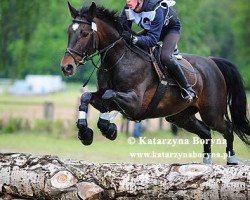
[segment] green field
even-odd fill
[[[168,132],[144,133],[141,137],[163,139],[180,139],[178,144],[174,145],[164,144],[146,144],[137,139],[134,145],[129,144],[128,139],[123,133],[120,133],[115,141],[110,141],[102,136],[101,136],[100,132],[96,132],[93,144],[89,146],[82,145],[80,141],[74,138],[62,139],[64,138],[49,137],[45,135],[32,133],[32,134],[23,133],[11,134],[0,134],[0,152],[21,152],[42,155],[46,154],[53,155],[57,155],[62,158],[80,159],[85,161],[99,163],[108,163],[112,162],[121,163],[125,162],[132,163],[151,163],[196,162],[200,162],[201,158],[197,156],[193,156],[189,158],[183,157],[188,153],[194,152],[198,153],[202,153],[202,145],[193,143],[193,135],[182,130],[178,138],[173,136]],[[223,156],[225,145],[219,143],[223,138],[214,133],[213,139],[218,139],[216,143],[212,146],[212,150],[216,157],[213,159],[216,164],[223,164],[226,162]],[[245,160],[250,159],[250,149],[237,138],[235,142],[235,148],[238,158]],[[147,156],[149,152],[151,157],[131,157],[131,153],[146,153]],[[185,139],[189,139],[189,144],[180,143]],[[161,154],[171,155],[173,157],[159,156],[159,152]],[[220,153],[221,157],[217,157],[217,153]],[[158,156],[153,156],[152,152],[153,152]],[[181,156],[180,156],[176,153],[181,153]]]
[[[41,155],[49,154],[50,155],[57,155],[62,158],[67,158],[80,159],[85,161],[98,163],[102,162],[114,162],[119,163],[123,162],[136,163],[147,163],[200,162],[202,159],[199,154],[203,151],[202,144],[194,144],[193,139],[196,136],[183,130],[181,130],[177,137],[173,136],[168,130],[162,131],[152,131],[143,133],[141,141],[137,139],[133,145],[129,144],[128,137],[125,133],[119,133],[116,141],[110,141],[102,136],[96,126],[98,114],[95,110],[92,110],[89,120],[89,124],[94,130],[94,141],[92,145],[88,146],[84,146],[77,138],[77,131],[75,127],[77,104],[77,99],[80,95],[80,84],[69,86],[67,91],[62,92],[45,96],[21,97],[15,97],[4,94],[0,96],[0,119],[5,122],[10,117],[17,117],[29,120],[31,123],[42,117],[42,106],[43,102],[48,101],[53,102],[55,106],[55,118],[61,122],[56,128],[51,131],[46,131],[34,129],[28,130],[16,130],[11,133],[7,133],[0,130],[0,152],[20,152]],[[223,141],[221,134],[213,133],[213,138],[218,139],[212,147],[212,151],[215,157],[214,162],[218,164],[222,164],[226,163],[224,156],[225,149],[225,145],[218,142]],[[234,145],[238,158],[244,160],[250,160],[250,150],[236,137]],[[177,144],[143,144],[145,138],[152,142],[152,139],[162,139],[159,141],[177,141]],[[70,127],[67,128],[57,127],[61,125]],[[40,128],[49,124],[40,124]],[[121,123],[118,120],[117,124]]]

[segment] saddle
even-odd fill
[[[152,57],[154,57],[153,65],[156,72],[159,80],[160,82],[163,80],[167,81],[169,85],[177,85],[177,83],[173,77],[169,73],[165,74],[164,70],[165,66],[162,65],[160,58],[161,52],[161,48],[163,48],[159,45],[158,45],[149,50]],[[173,55],[174,56],[176,57],[177,61],[182,68],[182,69],[187,80],[190,85],[193,86],[196,84],[197,80],[196,72],[192,65],[180,54],[179,55],[178,49],[176,49]]]
[[[152,59],[153,65],[159,80],[159,83],[154,95],[149,104],[146,110],[140,117],[138,121],[140,121],[144,119],[153,112],[163,97],[166,92],[168,87],[167,88],[168,85],[173,86],[178,85],[177,81],[171,77],[170,73],[165,74],[164,69],[165,66],[162,65],[160,60],[161,50],[161,46],[159,45],[150,50],[150,54]],[[197,83],[197,79],[196,72],[192,65],[178,53],[177,49],[174,54],[174,55],[177,59],[177,61],[180,65],[182,68],[188,82],[191,86],[193,86]]]

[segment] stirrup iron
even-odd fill
[[[192,92],[190,92],[186,89],[185,88],[181,88],[181,90],[183,90],[186,94],[186,95],[185,97],[181,91],[181,94],[182,98],[188,101],[189,102],[193,101],[196,97],[196,96],[193,97],[190,93]]]

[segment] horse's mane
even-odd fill
[[[96,9],[96,15],[99,19],[100,18],[105,21],[109,24],[113,26],[118,32],[120,32],[122,31],[121,18],[117,13],[118,12],[113,10],[111,11],[107,9],[102,6],[97,6]],[[89,9],[90,8],[85,6],[81,8],[79,12],[81,18],[82,17],[87,17],[88,11]]]

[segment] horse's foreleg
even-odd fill
[[[137,115],[141,108],[142,99],[142,95],[140,96],[133,90],[134,91],[125,92],[121,92],[112,90],[108,90],[103,94],[102,98],[106,104],[107,106],[112,102],[114,102],[120,110],[123,113],[127,116],[128,116],[132,117]]]
[[[88,109],[88,105],[90,102],[92,95],[92,93],[88,92],[84,92],[86,93],[83,93],[80,100],[79,113],[77,124],[78,130],[79,128],[78,137],[84,145],[89,145],[92,143],[93,139],[93,132],[89,127],[88,129],[87,117]]]
[[[107,90],[103,93],[104,92],[88,93],[84,93],[81,98],[81,105],[79,108],[83,107],[82,111],[84,112],[83,117],[87,112],[86,105],[89,103],[101,112],[100,113],[99,119],[97,125],[100,130],[105,137],[111,140],[115,140],[117,136],[117,128],[115,124],[110,122],[110,118],[109,111],[113,109],[110,107],[114,104],[118,107],[120,111],[129,116],[133,116],[137,111],[140,106],[140,100],[135,92],[136,91],[126,92],[128,93],[120,92],[116,92],[112,90]],[[83,118],[83,127],[87,128],[87,120]]]
[[[120,111],[127,115],[130,115],[135,113],[137,108],[138,108],[138,97],[136,93],[134,91],[126,93],[120,92],[116,92],[112,90],[107,90],[102,96],[102,100],[103,100],[102,104],[102,108],[99,110],[101,111],[97,125],[100,130],[105,137],[111,140],[115,140],[117,136],[117,128],[115,124],[114,123],[110,123],[110,115],[109,113],[110,105],[114,103],[116,104]]]
[[[101,112],[99,116],[99,119],[97,125],[100,130],[105,137],[111,140],[115,140],[117,136],[117,127],[114,123],[110,123],[110,116],[109,112],[103,112],[103,113]]]
[[[115,140],[117,136],[117,127],[114,123],[110,123],[110,115],[108,109],[107,105],[106,107],[105,105],[100,97],[104,93],[98,92],[94,93],[92,93],[92,97],[90,102],[92,106],[99,110],[100,112],[100,113],[97,125],[100,130],[105,137],[111,140]]]

